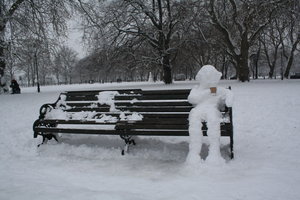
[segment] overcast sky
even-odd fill
[[[86,52],[83,46],[83,44],[81,40],[82,35],[82,31],[80,31],[80,22],[77,20],[73,20],[73,19],[68,23],[69,29],[69,37],[66,42],[68,46],[75,50],[78,54],[79,59],[80,58],[83,58],[86,54]]]

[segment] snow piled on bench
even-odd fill
[[[110,110],[111,112],[116,111],[114,100],[114,97],[117,95],[119,95],[119,92],[115,91],[102,91],[104,92],[99,92],[99,95],[96,95],[98,99],[98,101],[101,105],[105,104],[110,106]]]
[[[123,121],[141,121],[143,119],[143,115],[139,113],[135,112],[131,113],[133,114],[126,115],[125,112],[121,112],[120,116],[120,120]]]
[[[67,135],[63,137],[61,143],[52,142],[38,149],[35,146],[41,142],[41,138],[33,139],[32,125],[38,116],[41,104],[55,102],[60,92],[65,90],[110,89],[132,88],[161,89],[191,88],[197,83],[193,82],[176,82],[170,86],[162,83],[144,83],[98,84],[55,86],[41,87],[41,93],[36,93],[36,88],[22,88],[22,95],[0,95],[0,200],[49,200],[82,199],[86,200],[105,199],[140,200],[166,199],[179,200],[183,199],[228,200],[280,200],[284,199],[293,200],[300,199],[299,185],[300,181],[300,147],[300,92],[300,80],[259,80],[248,83],[241,83],[234,81],[221,81],[221,86],[226,87],[231,85],[235,96],[234,109],[235,159],[231,161],[226,157],[228,148],[228,140],[222,141],[222,156],[226,158],[227,162],[223,167],[212,167],[205,163],[196,168],[186,168],[184,163],[188,150],[188,137],[140,137],[136,139],[137,145],[130,149],[130,153],[125,156],[120,156],[120,150],[124,142],[117,136],[105,136]],[[205,159],[208,147],[204,144],[201,153]]]

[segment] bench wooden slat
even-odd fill
[[[67,105],[71,107],[89,107],[97,105],[97,107],[107,107],[107,105],[102,105],[96,102],[81,102],[83,103],[76,102],[78,103],[70,102],[66,102],[66,106]]]
[[[175,118],[173,119],[180,118],[187,118],[189,114],[188,113],[188,112],[153,112],[139,112],[143,117],[144,119],[153,118],[160,119],[171,118],[169,119]],[[101,117],[99,116],[106,114],[104,115],[109,115],[114,117],[118,117],[120,116],[120,112],[96,112],[95,117]],[[124,112],[125,115],[130,115],[133,113],[131,112]],[[71,113],[75,113],[77,112],[73,112]]]
[[[112,90],[93,90],[91,91],[71,91],[64,93],[66,96],[66,101],[97,101],[98,99],[97,94],[98,96],[100,92],[105,92],[110,91]],[[124,89],[126,90],[117,90],[118,93],[122,95],[122,94],[133,95],[137,93],[140,93],[141,90],[140,89],[136,89],[130,90]]]
[[[66,110],[69,112],[80,112],[85,111],[89,112],[93,111],[98,112],[108,112],[110,111],[110,107],[98,107],[94,108],[84,107],[76,107],[72,108]]]
[[[140,100],[154,100],[158,99],[163,100],[170,100],[177,99],[175,100],[182,99],[187,99],[188,95],[189,94],[176,94],[174,95],[168,94],[164,95],[150,95],[136,96],[135,99]],[[132,97],[128,96],[115,96],[115,100],[132,100]]]
[[[83,96],[95,96],[99,94],[99,92],[97,91],[91,91],[89,92],[68,92],[64,94],[67,96],[71,96],[69,97],[74,96],[72,97],[80,96],[78,97]]]
[[[131,135],[136,135],[147,136],[145,135],[152,136],[189,136],[189,134],[187,130],[180,130],[168,129],[170,130],[164,129],[166,130],[158,129],[149,130],[145,129],[134,129],[126,131],[126,134]]]
[[[81,124],[85,125],[83,124],[99,125],[114,125],[117,123],[115,122],[110,122],[108,121],[104,122],[100,122],[92,119],[86,120],[59,120],[55,119],[51,120],[52,119],[47,119],[42,121],[45,123],[52,124]]]
[[[116,109],[118,109],[122,111],[139,112],[189,112],[191,109],[191,107],[181,107],[177,106],[159,107],[140,107],[134,106],[130,107],[126,107],[122,106],[124,107],[116,107]],[[74,107],[66,110],[66,111],[71,112],[94,111],[97,112],[108,112],[110,111],[110,107]]]
[[[129,106],[127,107],[136,106],[188,106],[192,107],[193,106],[186,101],[173,101],[175,102],[169,101],[162,102],[148,101],[139,101],[135,102],[125,101],[116,101],[115,104],[117,106]]]
[[[190,92],[190,90],[188,89],[179,89],[175,90],[177,89],[173,90],[172,89],[170,90],[143,90],[140,92],[144,95],[155,95],[170,94],[189,94]]]
[[[66,97],[66,101],[98,101],[98,97],[94,95],[87,95],[85,96],[68,96]]]
[[[75,96],[80,95],[78,96],[83,95],[92,94],[97,95],[101,92],[112,91],[117,91],[121,94],[130,94],[141,93],[142,90],[140,89],[124,89],[112,90],[106,89],[108,90],[90,90],[74,91],[68,91],[63,94],[70,95],[70,96],[73,95]]]
[[[173,112],[175,113],[160,113],[156,112],[158,113],[152,112],[154,113],[148,112],[150,113],[140,113],[142,114],[144,118],[155,118],[164,120],[166,118],[183,118],[187,119],[189,115],[189,113],[187,112],[177,113]]]
[[[112,135],[119,135],[123,133],[123,131],[119,130],[113,130],[97,129],[99,130],[91,129],[77,129],[59,128],[53,128],[37,127],[33,129],[35,130],[33,131],[48,133],[61,133],[78,134],[95,134]]]
[[[118,125],[117,127],[120,129],[173,129],[186,130],[188,129],[188,125],[187,124],[181,125],[183,124],[148,124],[138,123],[136,124],[130,124]]]
[[[119,101],[115,103],[116,108],[117,107],[122,107],[127,106],[125,107],[140,106],[145,106],[143,107],[150,106],[148,107],[155,106],[183,106],[192,108],[192,105],[186,102],[153,102],[149,101],[145,102],[137,102],[133,103],[129,101]],[[99,107],[109,107],[108,105],[104,104],[101,105],[98,101],[67,101],[66,104],[71,107],[94,107],[92,108]]]
[[[153,107],[155,106],[149,107],[151,106],[146,107],[142,106],[144,107],[131,106],[133,107],[115,107],[118,109],[125,111],[127,110],[133,112],[166,112],[190,112],[191,108],[192,107],[183,107],[175,106]]]
[[[189,123],[187,119],[177,118],[164,118],[163,120],[159,118],[144,118],[143,121],[138,121],[134,123],[139,124],[147,124],[151,125],[160,124],[176,124],[185,125]]]

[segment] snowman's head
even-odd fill
[[[201,87],[204,88],[216,87],[222,75],[222,73],[221,73],[215,69],[215,67],[211,65],[204,65],[199,71],[196,76],[196,80],[199,81]]]

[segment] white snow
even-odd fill
[[[72,118],[68,115],[69,114],[65,112],[61,109],[53,109],[48,112],[46,112],[45,117],[45,119],[54,119],[69,120],[67,119]]]
[[[96,119],[93,119],[97,122],[109,122],[114,123],[118,121],[118,118],[116,117],[112,117],[114,116],[108,115],[103,114]]]
[[[139,113],[135,112],[130,115],[127,115],[126,117],[128,121],[141,121],[143,119],[143,115]]]
[[[70,113],[71,115],[70,114],[70,119],[77,120],[82,120],[93,119],[96,114],[96,112],[94,111],[82,111],[80,112]]]
[[[131,113],[132,112],[121,112],[119,116],[120,120],[123,121],[141,121],[143,119],[143,115],[139,113],[135,112]],[[126,115],[125,113],[130,113]]]
[[[241,83],[234,81],[221,81],[220,86],[225,87],[231,85],[235,96],[233,111],[234,119],[235,149],[235,159],[230,161],[226,155],[228,146],[222,146],[222,155],[227,161],[222,167],[212,166],[205,162],[197,167],[192,168],[186,167],[185,161],[188,151],[188,137],[140,137],[136,139],[137,145],[131,148],[128,154],[122,157],[120,151],[124,144],[122,140],[116,136],[65,135],[62,139],[62,144],[51,141],[37,149],[36,145],[41,142],[41,138],[33,139],[32,124],[38,117],[40,106],[45,103],[52,103],[56,101],[60,92],[67,90],[103,89],[138,88],[153,89],[192,88],[198,82],[180,82],[170,85],[165,85],[161,83],[148,83],[97,84],[54,86],[41,87],[41,93],[36,93],[36,88],[22,88],[22,94],[14,95],[0,95],[0,200],[59,200],[72,199],[77,200],[114,199],[131,200],[176,199],[236,200],[240,199],[247,200],[296,200],[300,199],[300,157],[300,92],[300,80],[259,80],[248,83]],[[201,153],[205,159],[208,149],[207,145],[203,145]],[[225,145],[229,143],[228,138],[222,138],[221,143]],[[208,142],[205,136],[204,142]]]
[[[70,109],[71,107],[67,105],[66,101],[66,97],[67,98],[65,94],[60,94],[59,98],[60,96],[60,98],[56,104],[56,108],[59,109],[61,109],[63,107],[65,109]]]

